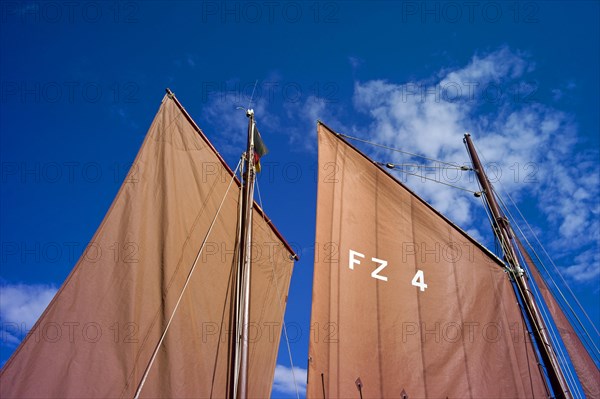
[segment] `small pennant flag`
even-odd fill
[[[259,132],[255,124],[253,133],[254,139],[254,161],[256,172],[260,172],[261,168],[260,162],[260,158],[268,153],[268,149],[264,143]]]

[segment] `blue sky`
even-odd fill
[[[469,160],[462,143],[463,132],[470,131],[486,162],[502,173],[496,186],[516,200],[597,329],[600,325],[599,184],[600,180],[599,93],[599,2],[590,1],[542,1],[520,2],[478,1],[435,2],[403,1],[362,2],[356,1],[285,2],[155,1],[14,2],[0,2],[0,70],[1,240],[0,363],[5,362],[23,336],[6,323],[31,325],[74,265],[102,219],[127,172],[168,86],[232,166],[244,147],[246,118],[235,106],[246,106],[257,79],[254,105],[257,122],[270,153],[264,158],[259,184],[266,212],[301,255],[293,276],[286,316],[297,373],[304,384],[309,335],[316,190],[316,119],[339,131],[435,158],[462,163]],[[476,238],[494,248],[484,211],[472,195],[417,179],[398,177]],[[283,345],[279,354],[274,397],[293,397],[287,351]],[[398,162],[400,157],[361,146],[377,160]],[[454,183],[475,190],[474,181],[460,176]]]

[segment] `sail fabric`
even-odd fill
[[[361,397],[366,398],[402,397],[415,398],[547,398],[546,389],[531,342],[523,327],[523,321],[511,283],[500,261],[367,158],[337,136],[323,124],[318,123],[319,163],[316,240],[307,394],[309,398]]]
[[[168,321],[196,256],[221,203],[225,199],[190,282],[141,393],[141,397],[197,398],[226,396],[230,278],[233,263],[237,221],[239,186],[236,180],[226,194],[232,175],[221,158],[174,97],[165,96],[132,167],[108,212],[88,248],[33,329],[6,364],[0,375],[0,398],[132,398]],[[253,228],[249,363],[249,397],[264,398],[270,395],[285,305],[293,264],[289,248],[254,205]]]
[[[590,399],[596,399],[600,398],[600,371],[581,341],[559,305],[529,254],[519,239],[517,237],[516,241],[530,272],[538,287],[558,330],[572,362],[586,397]]]

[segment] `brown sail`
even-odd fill
[[[538,270],[537,266],[532,259],[519,239],[516,239],[518,247],[526,262],[533,278],[536,282],[552,317],[556,325],[572,362],[586,397],[590,399],[600,398],[600,371],[595,364],[556,300]]]
[[[386,397],[429,398],[505,398],[548,397],[532,345],[524,331],[522,318],[510,281],[499,260],[379,167],[322,124],[318,123],[319,161],[316,243],[307,398],[381,398]]]
[[[0,398],[132,398],[175,306],[189,272],[214,219],[215,223],[207,239],[198,264],[142,389],[140,397],[224,397],[226,388],[227,344],[230,279],[235,248],[239,187],[237,180],[227,190],[233,174],[174,96],[165,96],[129,174],[88,248],[33,329],[6,364],[0,375]],[[291,250],[255,204],[252,231],[252,296],[250,314],[249,397],[264,398],[270,395],[286,298],[293,266]]]

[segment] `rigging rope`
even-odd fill
[[[538,244],[542,249],[544,253],[554,268],[557,274],[579,307],[579,309],[586,317],[588,321],[598,336],[600,336],[600,332],[596,328],[591,319],[565,280],[560,271],[531,227],[510,195],[507,192],[506,194],[526,225]],[[520,231],[529,247],[530,247],[541,264],[561,296],[561,297],[577,319],[580,324],[582,324],[580,320],[577,317],[573,308],[572,308],[562,292],[552,277],[552,274],[547,269],[531,243],[527,239],[519,227]],[[597,352],[600,352],[592,340],[591,336],[583,326],[582,327],[585,331],[595,348]]]
[[[557,355],[553,346],[549,345],[545,342],[541,333],[543,329],[534,318],[530,319],[531,328],[535,330],[540,338],[540,352],[542,345],[548,353],[553,352],[557,357],[558,361],[564,365],[559,356]],[[505,242],[503,235],[498,234],[498,239],[505,255],[505,262],[510,266],[512,260],[512,264],[519,265],[518,259],[512,259],[512,252],[510,250],[510,243]],[[549,344],[553,343],[556,347],[556,340],[553,336],[553,332],[551,328],[551,324],[548,323],[547,314],[545,319],[543,314],[541,314],[542,320],[547,324],[550,331]],[[488,211],[486,204],[487,204],[487,199],[482,195],[482,200],[484,203],[484,208],[489,219],[492,224],[493,230],[495,224],[493,221],[492,216]],[[507,267],[508,272],[512,275],[513,279],[517,280],[520,271],[509,267]],[[519,284],[512,284],[518,291],[523,299],[528,297]],[[522,304],[527,310],[529,314],[532,314],[532,310],[528,301],[522,299]],[[478,148],[477,150],[485,161],[484,156]],[[540,364],[543,364],[539,358],[536,351],[536,356]],[[567,378],[573,379],[572,375],[568,375]],[[566,367],[569,374],[572,372]],[[491,194],[497,196],[494,191]],[[541,307],[543,313],[545,313],[543,307]],[[478,180],[478,186],[481,187]],[[535,291],[535,285],[532,285]],[[532,291],[528,292],[533,295]],[[490,184],[493,190],[493,186]]]
[[[459,167],[457,166],[437,166],[433,165],[415,164],[408,164],[404,163],[402,164],[392,164],[396,167],[413,167],[425,169],[435,169],[452,170],[469,171],[473,170],[472,168],[464,166]]]
[[[540,306],[541,310],[542,322],[545,322],[546,326],[545,326],[549,331],[550,335],[549,337],[551,342],[547,343],[552,345],[546,345],[543,339],[539,342],[544,346],[549,353],[553,352],[557,356],[557,360],[563,365],[565,370],[561,370],[564,372],[566,371],[567,374],[571,374],[572,370],[565,365],[564,361],[561,361],[560,355],[557,354],[555,348],[559,348],[562,353],[562,350],[556,338],[555,332],[552,323],[549,323],[550,320],[547,315],[543,306]],[[541,332],[544,329],[539,325],[535,319],[532,319],[532,326],[538,333],[542,338]],[[487,161],[483,154],[475,144],[474,145],[477,150],[486,163]],[[526,297],[518,283],[516,286],[523,297]],[[525,305],[531,313],[531,310],[527,301],[524,301]],[[494,190],[492,194],[499,198],[501,203],[503,203]],[[536,290],[535,284],[531,284],[534,290]],[[566,378],[571,377],[572,380],[573,378],[572,374]],[[574,388],[570,386],[572,392]],[[500,244],[504,246],[504,242]],[[530,294],[535,295],[531,291]],[[508,246],[508,242],[506,245]],[[539,297],[539,291],[538,294]]]
[[[519,226],[516,222],[516,218],[512,217],[508,208],[498,193],[496,196],[508,212],[528,245],[548,275],[553,284],[566,305],[579,325],[583,333],[595,350],[594,356],[598,361],[600,352],[590,334],[556,282],[536,251],[531,244]],[[507,191],[501,190],[503,194],[506,194],[531,233],[554,268],[556,273],[575,301],[578,307],[598,336],[600,335],[593,322],[565,280],[557,266],[531,227],[515,202]],[[477,148],[483,158],[487,162],[482,152]],[[502,182],[498,180],[499,187],[502,187]]]
[[[507,261],[511,258],[511,254],[508,248],[507,242],[506,244],[502,235],[497,235],[494,233],[496,251],[497,253],[497,245],[500,244],[501,249],[504,256],[505,268],[508,272],[511,272],[510,263]],[[490,223],[493,232],[495,232],[495,223],[492,215],[489,209],[489,205],[486,198],[483,194],[481,197],[483,208]],[[478,180],[476,180],[479,188],[483,190]]]
[[[571,368],[568,361],[568,355],[566,355],[562,345],[560,345],[559,334],[556,330],[557,327],[551,322],[552,318],[548,314],[545,306],[539,306],[543,318],[550,334],[550,339],[553,344],[552,350],[555,352],[560,363],[564,368],[565,375],[569,381],[569,386],[577,399],[581,397],[576,379],[573,375]],[[543,298],[539,288],[530,274],[530,272],[527,267],[523,267],[526,272],[534,293],[539,298]],[[495,193],[506,212],[512,220],[514,222],[512,215],[500,197]],[[524,255],[518,252],[521,257],[522,264],[527,266],[527,263],[524,258]]]
[[[478,194],[479,193],[459,186],[454,185],[434,179],[421,175],[415,173],[409,172],[400,168],[397,168],[398,165],[393,164],[389,163],[376,162],[378,165],[387,167],[387,168],[401,172],[406,174],[423,178],[423,179],[432,181],[441,184],[454,188],[474,194]]]
[[[215,224],[233,182],[241,161],[240,161],[232,175],[230,182],[215,215],[209,227],[192,266],[173,310],[168,322],[155,348],[152,356],[147,366],[141,381],[135,393],[134,399],[138,399],[160,348],[174,317],[189,283],[208,238]]]
[[[288,352],[289,359],[291,367],[293,380],[294,385],[297,399],[300,399],[299,391],[294,369],[291,350],[285,320],[286,319],[282,318],[282,322],[283,330]],[[281,296],[278,285],[277,278],[272,261],[271,263],[271,267],[273,274],[273,279],[275,283],[280,311],[284,314],[281,302]],[[262,199],[258,182],[258,179],[256,179],[256,184],[259,200],[260,206],[263,212],[262,213],[263,219],[266,223],[265,215],[266,213],[263,206]]]
[[[231,287],[233,290],[233,285],[234,265],[239,257],[239,253],[241,237],[241,232],[240,228],[241,220],[241,214],[243,190],[240,187],[238,201],[238,207],[236,233],[235,247],[233,256],[232,265],[230,269],[225,299],[223,303],[223,308],[221,314],[221,318],[219,330],[219,337],[213,367],[213,372],[211,384],[211,389],[209,398],[213,399],[213,394],[217,370],[217,366],[220,352],[219,350],[222,342],[222,335],[226,328],[224,325],[224,321],[226,312],[227,298],[230,298],[229,292]],[[243,173],[245,157],[245,153],[243,153],[240,158],[234,177],[238,169],[240,172],[239,181],[243,182]],[[237,377],[237,369],[236,371],[236,379]]]
[[[564,314],[567,316],[571,316],[576,320],[583,331],[581,332],[585,335],[586,341],[589,340],[588,345],[591,345],[595,351],[594,357],[599,360],[598,353],[600,353],[590,334],[580,319],[575,312],[557,284],[536,251],[531,244],[518,224],[516,220],[510,212],[505,204],[500,197],[498,197],[502,204],[506,209],[510,217],[527,244],[546,273],[568,308],[572,312]],[[562,276],[562,275],[547,253],[546,254],[555,268],[557,273],[579,306],[581,310],[588,319],[594,329],[595,327],[589,318],[589,317],[579,302]],[[535,234],[510,196],[507,194],[513,204],[531,231],[532,234]],[[539,245],[545,250],[543,246],[538,240]],[[597,334],[599,332],[595,330]]]
[[[453,163],[437,160],[433,158],[426,157],[422,155],[417,154],[405,151],[392,147],[387,146],[356,137],[355,137],[340,133],[335,133],[338,135],[345,138],[362,142],[371,145],[393,151],[409,155],[415,157],[417,157],[431,161],[455,167],[457,167],[457,163]]]

